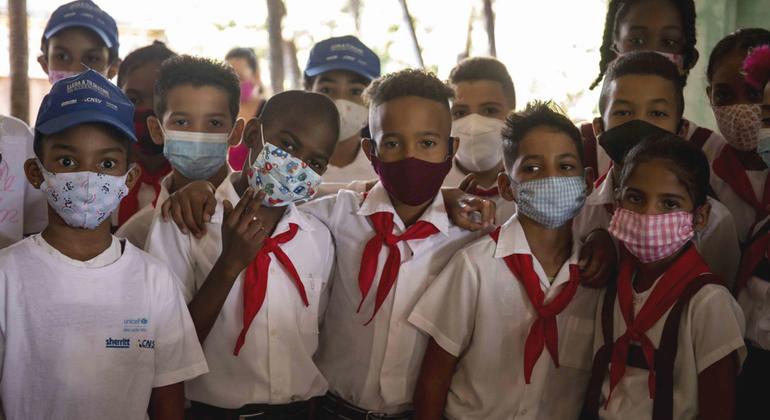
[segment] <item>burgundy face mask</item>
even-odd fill
[[[442,163],[433,163],[414,158],[409,158],[391,162],[383,162],[373,155],[371,159],[373,167],[384,187],[395,199],[407,205],[414,206],[421,204],[433,199],[439,191],[445,178],[452,166],[452,160],[448,158]]]
[[[155,156],[163,153],[163,145],[158,145],[154,143],[150,135],[146,120],[150,116],[154,116],[154,113],[152,109],[137,109],[134,114],[134,123],[135,133],[138,141],[137,146],[141,154],[151,156]]]

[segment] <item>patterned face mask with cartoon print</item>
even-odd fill
[[[262,150],[247,172],[249,184],[255,188],[266,192],[263,201],[263,205],[270,207],[286,206],[290,203],[295,203],[307,201],[313,197],[322,181],[321,176],[308,167],[305,162],[291,155],[287,152],[269,143],[265,143]]]
[[[45,193],[49,204],[68,225],[75,228],[95,229],[110,217],[129,190],[126,184],[128,170],[124,176],[116,176],[88,171],[61,173],[53,173],[45,169],[38,160],[38,164],[44,178],[41,188]]]

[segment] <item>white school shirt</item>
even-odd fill
[[[43,192],[35,188],[27,181],[24,170],[25,160],[34,157],[33,144],[33,134],[29,126],[22,121],[13,117],[0,115],[0,154],[3,158],[0,162],[0,249],[10,245],[22,239],[24,234],[38,233],[44,229],[47,224],[47,205],[45,196]]]
[[[451,419],[578,419],[591,372],[594,320],[600,290],[579,287],[570,304],[556,317],[558,328],[558,348],[560,367],[556,368],[548,350],[544,348],[534,367],[529,385],[525,384],[523,363],[525,343],[532,325],[538,316],[522,284],[509,269],[503,258],[513,254],[532,254],[518,217],[514,215],[501,229],[497,244],[490,236],[483,237],[457,253],[420,299],[409,317],[410,322],[433,338],[445,351],[459,358],[447,397],[445,415]],[[551,283],[536,257],[532,257],[534,269],[539,278],[546,303],[551,301],[563,290],[569,279],[569,265],[578,263],[579,245],[575,242],[569,257]]]
[[[76,266],[54,257],[36,241],[34,235],[0,252],[0,355],[2,359],[2,377],[0,381],[0,396],[7,419],[145,419],[152,389],[185,381],[209,371],[183,299],[168,268],[155,258],[128,244],[118,260],[102,268],[88,268]]]
[[[673,385],[673,418],[679,420],[698,419],[698,375],[707,368],[737,350],[739,370],[746,356],[746,350],[743,338],[744,326],[744,317],[736,301],[724,286],[709,284],[700,289],[683,309],[680,323],[677,352],[674,364]],[[609,393],[609,373],[605,376],[601,391],[599,417],[604,420],[616,419],[623,420],[651,419],[654,400],[649,397],[648,378],[649,370],[627,366],[624,375],[613,390],[611,399],[605,409],[605,403]],[[671,308],[645,333],[655,347],[659,347],[664,326]],[[617,340],[627,329],[616,298],[614,302],[613,323],[613,339]],[[594,337],[594,349],[595,353],[604,343],[601,318],[603,299],[597,307]],[[637,315],[659,280],[652,287],[641,293],[633,292],[634,314]]]
[[[146,244],[147,240],[153,220],[161,213],[162,206],[169,196],[169,188],[172,182],[172,173],[162,179],[160,183],[160,189],[157,201],[157,206],[153,206],[152,203],[143,207],[123,224],[116,232],[115,235],[121,238],[125,238],[135,246],[141,249],[146,249]]]
[[[711,204],[708,222],[704,230],[695,233],[693,241],[704,260],[714,272],[722,278],[727,286],[731,288],[735,280],[739,267],[741,256],[740,248],[733,218],[729,210],[717,200],[708,196],[707,201]],[[600,186],[589,195],[583,208],[574,220],[573,231],[577,237],[583,239],[592,231],[596,229],[605,229],[609,227],[612,216],[605,205],[615,205],[614,192],[615,186],[612,173],[609,173]]]
[[[275,229],[275,235],[287,232],[290,222],[299,226],[296,237],[280,246],[294,264],[307,293],[309,307],[305,307],[293,280],[278,259],[272,253],[265,301],[251,324],[239,356],[232,355],[243,324],[243,272],[238,276],[209,334],[202,344],[211,372],[186,384],[186,397],[191,400],[223,408],[238,408],[247,404],[285,404],[326,394],[327,384],[312,358],[318,346],[319,322],[323,315],[328,293],[328,283],[334,261],[334,246],[327,228],[317,220],[290,204]],[[222,251],[221,227],[223,218],[222,201],[227,199],[235,206],[240,199],[232,183],[242,175],[237,173],[232,175],[217,188],[215,195],[218,203],[215,213],[207,227],[208,234],[199,239],[180,232],[175,224],[156,217],[148,239],[148,251],[167,262],[177,277],[188,304],[203,284]]]
[[[746,339],[755,346],[766,350],[770,350],[770,281],[752,275],[747,281],[746,286],[738,293],[738,302],[746,318]],[[770,216],[759,222],[752,233],[753,235],[763,226],[770,221]]]
[[[381,274],[389,250],[384,245],[379,254],[378,264],[371,288],[359,312],[357,310],[361,301],[358,278],[364,246],[376,234],[367,216],[380,212],[394,213],[394,235],[401,235],[406,229],[382,184],[378,182],[363,201],[363,195],[344,189],[335,196],[325,197],[302,206],[327,224],[333,235],[337,250],[337,260],[329,305],[321,334],[318,363],[329,383],[330,391],[352,404],[365,409],[394,414],[411,409],[413,393],[428,337],[406,321],[417,300],[456,251],[480,235],[454,226],[447,215],[442,194],[438,194],[419,219],[432,224],[440,231],[429,238],[398,242],[402,263],[399,268],[397,280],[373,321],[368,326],[364,325],[371,317]]]

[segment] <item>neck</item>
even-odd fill
[[[77,228],[74,228],[66,224],[63,220],[53,209],[49,207],[48,212],[49,223],[41,234],[45,241],[64,255],[70,258],[81,261],[86,261],[94,258],[102,253],[112,244],[111,223],[110,219],[106,220],[94,230]]]
[[[546,273],[550,277],[556,276],[563,265],[570,257],[572,250],[572,223],[571,221],[560,227],[553,229],[548,229],[524,215],[519,213],[518,217],[533,256],[538,260]]]
[[[184,187],[194,181],[194,180],[185,177],[178,171],[174,169],[171,174],[172,176],[172,181],[169,190],[169,194],[173,193]],[[214,175],[206,180],[211,183],[215,186],[218,186],[224,181],[228,174],[227,163],[225,163]]]
[[[454,161],[455,166],[464,174],[474,173],[477,185],[485,189],[489,189],[496,186],[498,175],[504,169],[502,161],[497,165],[491,169],[479,172],[474,172],[467,169],[455,158]]]
[[[329,163],[334,166],[339,167],[344,167],[352,163],[355,159],[359,152],[361,138],[359,134],[353,136],[337,143],[335,150],[330,159]]]
[[[164,155],[161,153],[156,155],[149,155],[139,154],[137,159],[141,165],[142,169],[146,171],[150,174],[154,174],[160,170],[166,165],[167,161]]]
[[[433,199],[421,204],[414,206],[403,203],[399,201],[392,196],[390,196],[395,212],[407,228],[416,222],[417,222],[424,212],[430,206],[433,201]]]
[[[758,171],[767,169],[767,166],[759,155],[756,150],[748,151],[743,151],[733,148],[733,149],[742,165],[746,170]]]
[[[668,270],[679,257],[683,253],[689,248],[686,246],[674,254],[661,260],[648,263],[640,263],[637,267],[637,274],[636,279],[634,282],[634,288],[638,294],[650,289],[654,284],[656,280]]]
[[[267,233],[268,232],[271,237],[273,234],[276,226],[285,213],[287,206],[282,206],[268,207],[264,205],[261,205],[257,212]],[[247,167],[245,164],[244,168],[233,182],[234,189],[239,197],[243,197],[244,194],[249,187],[248,178],[245,172]],[[235,205],[238,203],[233,203],[231,204]]]

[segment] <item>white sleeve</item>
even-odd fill
[[[332,232],[332,220],[339,194],[335,195],[330,195],[304,203],[299,207],[303,210],[315,217],[325,225]]]
[[[197,291],[195,285],[195,263],[191,253],[191,235],[182,233],[172,221],[166,222],[157,214],[151,225],[145,248],[146,252],[165,262],[172,272],[187,303],[191,301]]]
[[[727,287],[731,290],[736,278],[741,256],[737,232],[733,218],[728,209],[719,201],[709,198],[709,201],[712,205],[708,223],[705,229],[696,235],[696,246],[706,262],[714,273],[723,278]]]
[[[176,286],[172,274],[166,269],[161,269],[156,282],[155,301],[157,306],[153,308],[154,315],[150,321],[154,324],[155,334],[154,350],[155,358],[155,375],[152,387],[161,387],[188,380],[208,372],[208,368],[191,318],[182,296]]]
[[[725,287],[713,285],[707,285],[696,294],[690,302],[691,331],[695,354],[696,366],[699,374],[707,368],[737,350],[739,357],[739,368],[745,358],[746,352],[744,340],[745,322],[743,314],[738,304]]]
[[[324,280],[320,295],[318,316],[319,326],[322,325],[325,317],[325,313],[330,297],[332,285],[332,280],[334,277],[334,273],[336,269],[336,253],[335,246],[330,233],[329,236],[329,240],[327,245],[325,246],[326,250],[326,256],[324,259],[324,267],[323,278]]]
[[[458,251],[447,265],[430,285],[413,309],[408,319],[410,323],[430,336],[446,351],[456,357],[460,356],[471,340],[475,326],[475,318],[479,289],[479,279],[473,264],[465,251]]]

